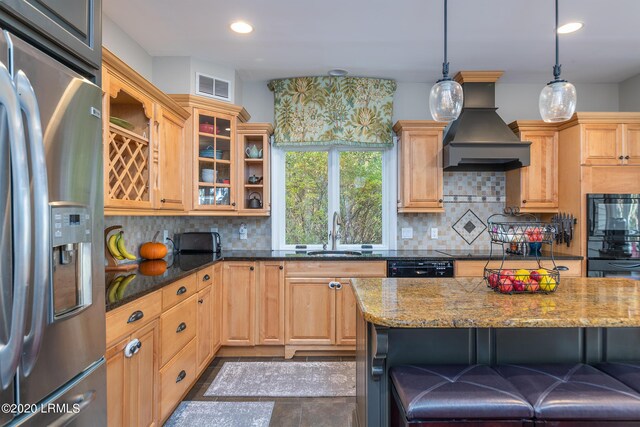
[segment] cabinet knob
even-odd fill
[[[279,270],[283,270],[284,267],[281,265],[279,266]]]
[[[199,304],[203,304],[204,300],[203,299],[199,299],[198,302]]]
[[[630,159],[630,157],[631,156],[627,155],[626,154],[625,159],[629,160],[627,159]]]
[[[231,204],[234,208],[236,205],[236,203],[234,202]]]
[[[125,357],[130,358],[134,356],[140,349],[142,345],[142,344],[138,339],[134,339],[128,343],[125,347],[124,351],[125,355]]]
[[[624,158],[624,156],[620,155],[619,158],[619,160],[623,160]]]
[[[250,271],[254,271],[255,268],[252,266],[248,269],[250,269]]]
[[[181,295],[187,292],[187,288],[183,286],[182,286],[177,290],[176,295]]]
[[[142,311],[138,310],[132,313],[128,319],[127,323],[132,323],[137,321],[143,318],[144,317],[144,313]]]
[[[187,327],[186,323],[182,322],[181,322],[177,328],[176,331],[176,333],[180,333],[184,331]]]
[[[206,274],[203,277],[203,281],[209,281],[210,279],[210,275]]]
[[[528,202],[526,200],[522,200],[522,203],[525,204]]]
[[[186,372],[183,370],[181,370],[181,371],[177,377],[176,379],[176,383],[178,383],[182,381],[186,376]]]
[[[160,203],[166,203],[166,199],[164,198],[163,197],[160,201],[162,202]]]
[[[331,281],[333,282],[329,282],[328,286],[330,287],[328,288],[335,289],[336,287],[336,286],[338,283]]]
[[[443,199],[439,199],[438,201],[439,203],[443,203]]]
[[[343,285],[341,283],[337,282],[335,284],[335,289],[339,290],[342,289]]]

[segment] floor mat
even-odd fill
[[[221,427],[267,427],[269,426],[274,406],[274,402],[217,402],[195,401],[183,401],[180,404],[164,425],[166,427],[185,427],[198,426]]]
[[[213,382],[204,395],[209,396],[268,397],[320,397],[355,396],[356,373],[355,362],[293,362],[289,363],[277,362],[226,362]]]

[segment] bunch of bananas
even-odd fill
[[[118,260],[122,260],[126,259],[131,260],[137,260],[136,256],[132,254],[127,251],[123,235],[124,233],[121,231],[117,233],[112,235],[108,239],[107,243],[107,247],[112,256]]]
[[[127,288],[130,283],[136,278],[137,274],[133,273],[135,274],[122,275],[115,277],[110,283],[108,289],[108,294],[107,298],[109,303],[113,303],[118,301],[122,299]]]

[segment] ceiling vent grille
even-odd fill
[[[223,79],[198,73],[196,73],[196,94],[213,98],[224,101],[231,102],[231,82]]]

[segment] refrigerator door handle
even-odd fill
[[[15,75],[14,79],[21,108],[25,115],[29,138],[29,149],[31,160],[32,179],[33,185],[32,191],[34,204],[33,209],[35,238],[33,279],[33,303],[31,313],[31,325],[24,339],[22,367],[25,376],[29,376],[35,364],[41,346],[46,316],[46,309],[45,302],[47,289],[50,284],[50,210],[49,206],[47,168],[43,142],[43,134],[38,104],[34,90],[26,74],[21,70]]]
[[[5,390],[12,381],[19,363],[22,350],[25,322],[26,303],[28,287],[30,282],[30,263],[26,261],[31,258],[31,221],[30,188],[28,172],[28,162],[25,141],[24,131],[18,98],[9,72],[5,66],[0,63],[0,104],[4,105],[6,112],[10,149],[12,186],[13,252],[13,295],[11,325],[7,342],[0,345],[0,384]]]

